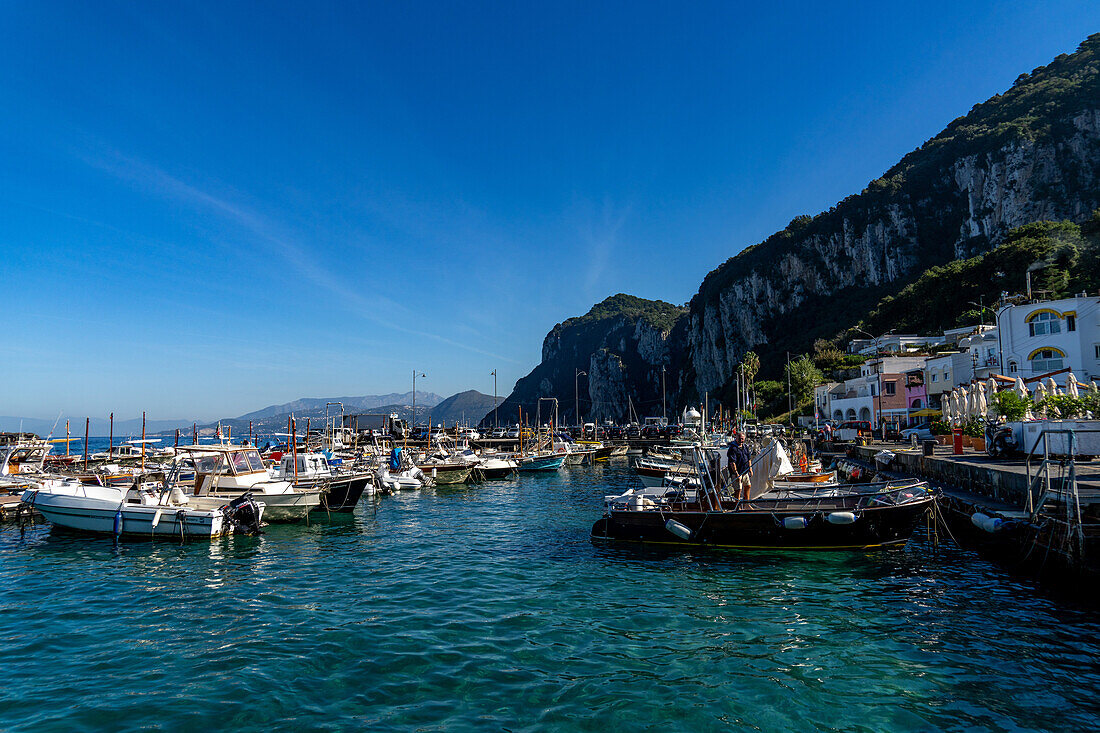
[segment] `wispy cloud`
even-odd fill
[[[271,217],[241,201],[245,196],[231,192],[214,193],[187,182],[152,164],[105,146],[99,154],[79,154],[86,164],[139,187],[151,194],[192,207],[212,212],[248,232],[267,247],[271,248],[307,282],[335,296],[346,310],[356,317],[369,321],[380,327],[433,340],[460,349],[514,363],[518,361],[436,333],[401,325],[396,319],[405,320],[412,315],[411,311],[400,303],[374,290],[369,297],[342,283],[338,275],[324,268],[292,232]]]

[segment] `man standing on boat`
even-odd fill
[[[733,482],[735,495],[739,501],[749,499],[750,480],[752,475],[751,455],[740,433],[735,433],[733,439],[727,450],[728,468]]]

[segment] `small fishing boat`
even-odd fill
[[[498,456],[483,457],[481,461],[477,466],[475,470],[483,479],[496,479],[505,478],[515,473],[518,469],[518,463],[510,457]]]
[[[74,530],[121,536],[215,537],[232,532],[255,533],[259,531],[265,505],[254,500],[251,494],[245,494],[214,508],[191,507],[187,496],[177,489],[171,490],[153,488],[148,484],[139,488],[126,488],[107,486],[89,486],[73,479],[43,479],[23,493],[23,504],[36,510],[54,525]]]
[[[919,521],[933,505],[936,496],[924,481],[914,480],[855,486],[828,486],[818,495],[804,497],[774,494],[773,474],[755,478],[747,499],[740,500],[716,483],[703,450],[695,449],[693,462],[697,471],[693,492],[672,490],[652,498],[634,491],[606,500],[604,516],[595,522],[591,530],[592,538],[714,547],[824,549],[868,549],[905,545]]]
[[[547,454],[533,454],[520,457],[518,467],[520,471],[548,471],[559,470],[564,464],[566,458],[566,454],[561,454],[549,453]]]
[[[290,481],[275,479],[264,465],[257,448],[249,446],[219,444],[182,446],[178,450],[192,459],[195,471],[192,493],[188,495],[188,503],[196,508],[215,509],[230,502],[246,493],[251,493],[265,505],[264,519],[269,522],[295,521],[305,518],[309,512],[321,504],[322,491],[317,489],[296,489]],[[166,482],[172,485],[178,483],[173,476]]]
[[[279,463],[272,472],[273,478],[292,482],[295,488],[301,490],[317,490],[321,492],[321,503],[314,511],[349,512],[353,510],[364,493],[373,493],[373,474],[368,471],[342,470],[336,465],[331,464],[324,453],[299,453],[296,458],[291,454],[283,454]]]
[[[469,480],[474,470],[474,466],[466,463],[442,462],[434,462],[430,459],[421,463],[416,467],[426,475],[430,476],[436,485],[451,485],[464,483]]]
[[[432,480],[417,467],[410,462],[405,452],[400,447],[396,447],[391,450],[389,456],[376,468],[375,479],[379,490],[384,493],[391,494],[406,490],[415,490],[432,485]]]

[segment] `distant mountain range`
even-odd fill
[[[303,398],[283,404],[273,405],[230,419],[236,421],[261,420],[292,414],[303,416],[313,416],[324,415],[326,403],[341,402],[345,413],[353,413],[396,405],[412,405],[413,393],[407,392],[353,397]],[[416,405],[430,407],[441,403],[444,399],[435,393],[418,391],[415,396]]]
[[[212,434],[219,421],[224,426],[231,426],[236,434],[248,431],[250,421],[255,432],[268,432],[286,429],[287,417],[293,414],[298,420],[299,429],[303,431],[308,420],[324,417],[326,403],[341,402],[345,414],[360,412],[397,413],[407,419],[411,418],[412,392],[350,397],[304,398],[278,405],[273,405],[236,417],[208,423],[199,421],[198,428],[202,434]],[[65,434],[65,416],[55,423],[54,419],[33,418],[14,416],[0,416],[0,431],[22,431],[36,433],[44,437],[53,431],[55,436]],[[188,433],[196,421],[183,419],[151,419],[146,421],[146,435],[172,433],[176,428]],[[128,419],[115,419],[113,431],[116,437],[124,438],[140,436],[142,428],[141,417]],[[416,391],[416,412],[419,419],[426,419],[427,411],[445,401],[438,394]],[[89,431],[92,436],[107,436],[111,430],[109,418],[91,418]],[[72,436],[82,436],[85,428],[84,418],[69,417]],[[339,408],[330,408],[330,414],[339,413]],[[488,397],[489,405],[486,409],[491,409],[492,397]]]

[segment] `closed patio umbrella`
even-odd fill
[[[1015,383],[1013,387],[1014,390],[1020,398],[1025,399],[1028,397],[1028,390],[1021,377],[1018,377],[1015,379]]]
[[[1053,377],[1049,377],[1047,381],[1046,386],[1048,393],[1052,396],[1056,396],[1060,394],[1060,390],[1058,385]]]
[[[1080,398],[1079,390],[1077,380],[1072,371],[1067,374],[1067,388],[1066,392],[1068,396],[1075,398]]]

